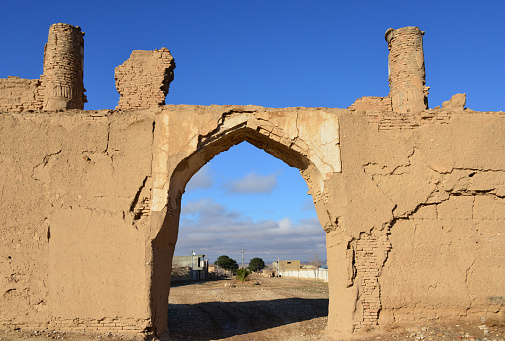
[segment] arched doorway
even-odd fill
[[[263,259],[268,267],[278,259],[307,261],[316,254],[320,260],[326,261],[325,233],[319,223],[313,202],[305,182],[297,169],[288,166],[283,162],[246,142],[243,142],[216,156],[198,171],[189,182],[182,197],[178,238],[174,256],[189,257],[193,251],[199,255],[204,255],[210,266],[220,255],[227,255],[237,261],[240,267],[243,258],[246,265],[250,259],[258,257]],[[245,249],[243,257],[241,251]]]
[[[326,328],[328,312],[328,285],[322,280],[302,280],[305,276],[326,275],[326,271],[312,270],[292,271],[297,266],[311,266],[319,260],[326,262],[326,234],[320,225],[306,183],[297,170],[246,142],[242,142],[213,158],[191,178],[182,197],[178,239],[175,248],[170,291],[168,329],[173,340],[201,340],[218,339],[242,335],[250,339],[262,339],[274,334],[281,335],[318,334]],[[188,265],[190,255],[195,252],[194,263],[196,269],[203,254],[210,263],[215,263],[219,256],[225,255],[237,261],[239,268],[244,260],[246,268],[250,259],[260,257],[267,267],[263,276],[257,273],[251,274],[243,284],[228,272],[224,278],[224,270],[220,269],[223,277],[215,278],[215,268],[211,268],[212,280],[203,280],[203,271],[197,271],[195,278],[201,278],[197,281],[188,281],[187,269],[179,266]],[[286,261],[281,261],[282,278],[269,278],[276,266],[271,264],[278,260],[295,260],[292,265]]]
[[[184,112],[162,112],[157,118],[157,125],[155,131],[155,145],[159,146],[159,152],[154,154],[153,165],[153,202],[151,212],[151,228],[147,247],[149,263],[147,269],[150,273],[150,291],[151,313],[156,334],[160,335],[167,330],[168,298],[170,287],[170,270],[178,232],[182,195],[191,177],[213,157],[235,145],[245,141],[283,161],[290,166],[298,169],[305,180],[313,198],[319,220],[325,230],[334,230],[335,226],[326,207],[325,179],[329,179],[336,172],[340,172],[340,159],[338,139],[338,121],[337,116],[313,109],[305,125],[301,125],[300,112],[296,111],[283,112],[273,110],[258,112],[248,107],[231,107],[228,111],[220,113],[188,106]]]

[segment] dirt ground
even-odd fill
[[[176,341],[188,340],[197,341],[225,340],[230,341],[262,341],[271,340],[308,341],[332,340],[325,335],[328,310],[328,289],[326,284],[282,278],[272,278],[254,277],[248,282],[243,284],[235,280],[221,280],[204,282],[175,284],[171,289],[169,311],[169,326],[171,333],[171,340]],[[445,321],[419,324],[373,334],[357,339],[362,341],[383,340],[494,340],[505,340],[505,321],[479,321],[469,322],[454,322]],[[0,340],[35,340],[42,341],[58,339],[81,341],[93,339],[123,340],[126,338],[112,334],[81,334],[61,333],[50,331],[0,331]]]
[[[328,284],[277,278],[252,277],[250,281],[243,284],[235,280],[218,281],[188,285],[175,286],[171,290],[169,312],[169,330],[174,341],[185,340],[286,340],[288,336],[293,340],[326,340],[320,335],[327,323],[328,305]]]

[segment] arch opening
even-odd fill
[[[167,204],[165,209],[159,217],[157,222],[160,227],[155,236],[151,241],[150,249],[152,253],[151,276],[151,313],[156,334],[160,335],[167,332],[168,310],[168,299],[170,288],[170,277],[173,255],[178,235],[181,210],[181,200],[187,184],[194,174],[215,156],[244,141],[262,150],[289,165],[298,169],[306,182],[314,202],[322,197],[322,176],[318,169],[309,158],[293,148],[294,143],[280,137],[277,141],[263,134],[257,129],[249,128],[246,123],[238,127],[222,132],[217,131],[204,137],[198,135],[199,143],[195,151],[188,156],[179,161],[171,174],[169,182]],[[322,227],[327,224],[328,219],[325,215],[324,205],[318,204],[315,209]]]
[[[317,219],[311,197],[307,195],[307,186],[298,171],[246,142],[242,143],[215,157],[190,179],[182,199],[178,239],[175,249],[169,300],[169,316],[168,327],[171,337],[178,339],[189,337],[196,340],[208,338],[217,339],[247,334],[249,338],[264,337],[275,331],[283,334],[292,332],[292,323],[296,323],[300,330],[309,333],[325,329],[328,310],[328,285],[322,280],[301,280],[305,276],[326,275],[326,270],[313,269],[306,263],[317,254],[324,264],[326,257],[326,236]],[[226,255],[237,261],[239,268],[242,264],[241,249],[245,249],[244,261],[246,268],[250,259],[261,258],[271,269],[264,274],[277,274],[271,263],[280,259],[282,277],[291,276],[291,280],[264,277],[258,273],[249,275],[250,281],[242,283],[227,271],[227,278],[220,277],[216,280],[188,282],[187,267],[191,267],[190,254],[196,253],[195,260],[201,255],[205,255],[211,265],[219,256]],[[205,273],[195,263],[195,280]],[[288,265],[286,260],[294,260],[292,265]]]

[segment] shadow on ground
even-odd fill
[[[168,323],[170,334],[173,340],[186,340],[205,341],[235,336],[259,331],[280,326],[312,319],[328,315],[328,299],[287,298],[274,300],[237,302],[210,302],[194,304],[169,304],[169,319]]]
[[[186,280],[171,282],[170,286],[173,287],[180,287],[198,284],[210,282],[215,282],[224,280],[228,280],[230,278],[224,277],[220,277],[216,278],[208,279],[193,281],[188,281],[190,280],[184,281]]]

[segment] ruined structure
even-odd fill
[[[116,68],[115,73],[116,87],[120,95],[120,99],[116,109],[142,109],[165,104],[165,98],[168,93],[170,83],[174,78],[175,61],[166,47],[159,50],[151,51],[136,50],[132,52],[130,58],[121,65]]]
[[[389,28],[385,35],[389,50],[388,65],[390,92],[387,97],[364,97],[356,101],[350,108],[354,110],[363,111],[376,115],[385,114],[401,114],[418,113],[428,109],[428,93],[429,87],[426,86],[424,57],[423,46],[423,38],[424,32],[416,27],[405,27],[396,30]]]
[[[48,39],[44,53],[44,64],[43,85],[45,92],[43,106],[43,110],[68,109],[83,109],[86,98],[84,94],[85,91],[83,83],[84,35],[79,27],[65,24],[55,24],[50,27]]]
[[[392,106],[392,110],[396,113],[416,113],[428,109],[428,93],[429,87],[425,87],[425,69],[423,47],[423,38],[424,33],[418,27],[406,27],[395,30],[389,28],[385,36],[390,53],[388,67],[389,73],[390,95]]]
[[[27,111],[73,109],[83,109],[86,101],[85,91],[83,83],[84,34],[79,27],[66,24],[59,23],[51,25],[49,30],[48,41],[45,47],[43,73],[40,79],[36,80],[21,79],[17,77],[9,77],[5,79],[0,79],[0,111]]]
[[[148,92],[127,91],[137,76],[158,70],[157,84],[148,85],[156,96],[166,91],[172,63],[166,50],[136,53],[115,74],[122,97],[119,106],[125,110],[8,112],[29,110],[21,90],[5,96],[5,83],[32,90],[41,86],[35,81],[14,79],[2,80],[0,130],[3,142],[0,148],[1,226],[0,253],[0,325],[26,328],[167,334],[167,299],[170,287],[170,266],[177,237],[182,196],[187,182],[209,159],[245,140],[300,170],[310,189],[321,225],[327,234],[330,300],[327,333],[342,338],[376,328],[423,320],[493,317],[503,319],[505,312],[505,139],[505,113],[464,110],[464,95],[459,94],[438,109],[427,109],[421,34],[416,27],[388,31],[391,94],[385,97],[364,97],[346,109],[326,108],[264,108],[256,106],[214,106],[160,105],[160,98],[143,100]]]

